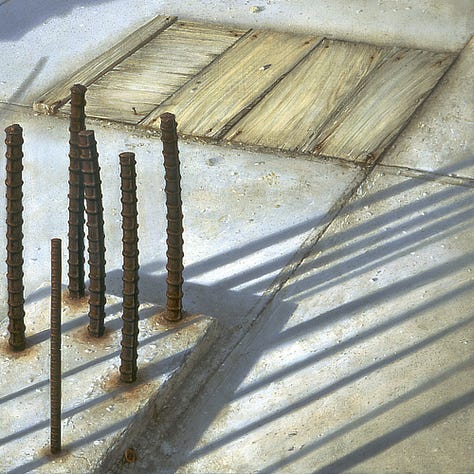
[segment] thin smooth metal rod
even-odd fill
[[[68,272],[69,282],[68,287],[70,297],[75,299],[83,297],[85,293],[84,245],[84,192],[82,176],[80,166],[80,152],[78,144],[78,134],[85,129],[85,104],[86,106],[85,94],[87,90],[85,86],[78,84],[74,84],[71,89],[71,102],[70,123],[69,130],[70,134],[69,145],[69,197],[68,242]]]
[[[165,318],[170,321],[179,321],[182,317],[183,255],[183,219],[180,180],[180,169],[178,145],[177,126],[174,115],[170,113],[165,113],[160,116],[161,139],[163,143],[163,152],[165,172],[165,185],[167,216],[167,297]]]
[[[122,224],[123,236],[122,240],[123,246],[123,312],[122,316],[123,322],[121,346],[121,354],[120,377],[123,382],[135,382],[137,374],[137,364],[139,305],[138,293],[139,265],[137,206],[137,190],[136,186],[135,155],[131,153],[120,153],[121,182]]]
[[[61,239],[51,239],[51,332],[50,343],[51,347],[50,362],[50,397],[51,419],[50,447],[53,454],[59,453],[61,449],[61,274],[62,270],[61,243]]]
[[[22,213],[23,209],[22,200],[23,196],[22,187],[23,183],[22,176],[23,166],[22,161],[23,155],[22,148],[23,142],[22,129],[20,125],[14,124],[5,129],[7,150],[6,155],[6,195],[7,207],[6,212],[7,234],[7,276],[8,310],[9,323],[8,328],[10,334],[9,341],[11,348],[17,351],[24,350],[26,345],[24,315],[23,256],[23,235],[22,231],[23,219]]]
[[[105,245],[103,211],[100,172],[94,131],[81,131],[78,135],[79,141],[81,164],[84,186],[84,194],[86,203],[88,248],[90,273],[89,274],[89,321],[88,332],[95,337],[100,337],[104,334],[105,328],[104,324],[106,299],[105,294]]]

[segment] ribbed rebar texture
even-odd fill
[[[23,167],[22,160],[23,156],[22,147],[23,143],[22,128],[17,123],[5,128],[6,136],[6,199],[7,247],[7,276],[8,310],[9,323],[8,328],[10,334],[9,344],[13,350],[22,351],[26,345],[24,315],[23,256],[23,235],[22,231],[23,219],[22,214],[23,210],[22,199],[23,195],[22,188],[23,183],[22,176]]]
[[[50,416],[51,420],[50,433],[50,449],[53,454],[59,453],[61,449],[61,274],[62,270],[61,247],[61,239],[51,239],[51,314],[50,353]]]
[[[89,333],[95,337],[101,337],[104,333],[105,303],[105,258],[104,227],[100,171],[94,131],[80,131],[79,136],[79,141],[81,164],[81,170],[83,177],[85,202],[86,202],[88,248],[90,273],[89,274]]]
[[[174,114],[165,113],[160,116],[161,139],[163,143],[163,150],[165,173],[165,184],[167,216],[167,295],[165,318],[170,321],[179,321],[182,317],[183,253],[183,222],[180,180],[180,170],[178,144],[177,127]]]
[[[139,303],[138,294],[139,266],[137,206],[137,196],[135,163],[135,155],[131,153],[120,153],[121,189],[123,244],[123,326],[122,331],[120,377],[123,382],[135,382],[137,373],[138,325],[138,317]]]
[[[78,144],[78,136],[79,132],[85,130],[85,99],[86,87],[76,83],[71,89],[71,107],[69,133],[70,131],[69,148],[69,205],[68,209],[69,213],[68,228],[68,246],[69,256],[68,260],[69,294],[71,298],[81,298],[85,292],[84,247],[84,194],[81,170],[80,167],[80,152]]]

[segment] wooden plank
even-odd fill
[[[365,162],[375,160],[391,140],[396,136],[418,106],[437,83],[454,59],[454,55],[449,53],[439,53],[416,50],[399,49],[393,52],[387,60],[382,62],[356,92],[332,118],[321,133],[307,142],[302,149],[313,153]]]
[[[71,86],[78,83],[88,86],[127,57],[159,34],[170,25],[176,21],[177,17],[161,16],[157,16],[137,30],[132,33],[114,46],[84,66],[70,77],[60,83],[45,93],[35,102],[33,107],[35,111],[49,114],[53,114],[65,103],[69,100]]]
[[[288,34],[269,31],[254,31],[238,42],[208,68],[193,79],[175,94],[167,100],[143,121],[141,125],[159,128],[159,116],[166,111],[174,113],[177,118],[179,133],[203,137],[220,138],[235,121],[267,93],[270,88],[288,72],[321,41],[321,37]]]
[[[332,112],[355,88],[361,81],[387,53],[387,49],[365,44],[358,44],[339,41],[324,40],[312,53],[289,74],[249,113],[230,130],[225,139],[241,143],[291,150],[298,150],[322,125]]]
[[[135,124],[141,120],[188,81],[238,40],[247,31],[233,28],[178,21],[99,79],[89,87],[87,94],[86,116],[101,118]]]

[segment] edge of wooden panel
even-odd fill
[[[55,114],[59,108],[69,100],[70,96],[70,87],[76,83],[80,83],[87,87],[114,67],[158,35],[177,20],[177,16],[164,16],[160,15],[155,17],[138,29],[133,32],[106,51],[82,67],[65,80],[56,85],[41,96],[34,102],[33,109],[37,112],[48,114]]]

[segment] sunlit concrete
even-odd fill
[[[107,469],[114,472],[392,472],[469,472],[474,462],[470,433],[474,430],[472,406],[473,260],[472,120],[469,112],[472,48],[468,48],[396,144],[347,203],[354,190],[364,181],[366,171],[336,162],[309,162],[293,156],[279,156],[195,143],[181,143],[185,229],[185,308],[194,313],[203,313],[216,320],[217,338],[176,387],[172,398],[176,411],[158,409],[133,442],[138,462],[124,465],[119,450],[107,460]],[[1,101],[26,107],[0,106],[0,117],[5,127],[17,121],[25,129],[25,284],[28,305],[48,296],[49,238],[67,236],[67,119],[33,115],[30,106],[39,95],[156,14],[174,14],[184,18],[260,28],[319,33],[348,40],[459,52],[472,34],[473,6],[469,0],[292,1],[288,0],[183,2],[162,0],[135,2],[129,0],[20,2],[0,1],[0,41],[2,45]],[[121,298],[120,211],[118,152],[129,150],[137,152],[140,230],[141,299],[154,306],[163,306],[165,290],[165,216],[160,142],[158,136],[107,122],[89,121],[89,127],[96,129],[102,172],[106,226],[107,289],[113,298]],[[0,284],[0,304],[6,317],[5,281]],[[31,458],[23,458],[23,472],[31,466]],[[8,336],[3,328],[2,351]],[[4,223],[4,197],[0,217]]]
[[[0,392],[0,418],[2,422],[0,440],[0,471],[13,473],[28,472],[60,473],[89,472],[98,467],[111,450],[122,457],[129,446],[128,438],[142,426],[158,406],[163,407],[164,400],[172,395],[175,384],[198,366],[200,358],[216,340],[217,332],[216,321],[196,314],[175,325],[165,324],[161,316],[161,308],[145,302],[140,308],[138,351],[139,369],[135,383],[124,383],[119,380],[121,328],[121,299],[112,295],[107,296],[105,335],[99,339],[90,337],[87,330],[87,297],[80,302],[68,300],[67,291],[63,293],[61,371],[61,452],[53,456],[50,451],[50,343],[49,339],[50,317],[50,298],[40,295],[49,293],[49,287],[43,287],[35,294],[32,302],[26,306],[28,348],[20,353],[11,352],[2,344],[0,362],[2,381]],[[1,327],[2,343],[7,337],[6,324]]]
[[[221,378],[212,387],[213,399],[191,412],[169,439],[161,439],[153,448],[162,450],[160,462],[164,472],[257,472],[320,473],[347,472],[469,472],[474,454],[471,439],[474,417],[473,364],[472,349],[474,330],[474,251],[470,242],[474,224],[474,189],[375,172],[350,202],[262,316],[260,325],[248,334],[223,367]],[[142,463],[137,472],[159,470],[159,465]]]

